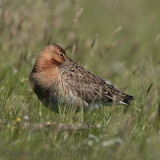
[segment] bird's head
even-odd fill
[[[59,46],[55,44],[56,45],[52,45],[46,46],[37,58],[35,65],[35,69],[41,71],[52,67],[56,67],[62,64],[68,59],[64,50]]]

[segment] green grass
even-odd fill
[[[116,0],[83,1],[71,0],[66,1],[58,0],[52,0],[24,1],[18,0],[14,1],[2,0],[0,2],[0,119],[8,123],[4,125],[0,122],[0,159],[61,159],[111,159],[117,159],[124,160],[133,159],[158,160],[160,156],[159,148],[160,140],[160,120],[158,116],[158,87],[160,76],[160,23],[159,19],[160,15],[160,1],[154,0],[140,0],[130,1],[126,0],[122,1]],[[71,113],[67,114],[58,114],[51,111],[44,107],[30,88],[28,80],[28,76],[38,54],[46,45],[56,43],[65,48],[68,56],[74,60],[80,65],[112,82],[117,88],[122,89],[127,93],[133,95],[135,99],[126,113],[123,106],[107,107],[87,113],[82,112],[75,115]],[[88,130],[62,131],[53,128],[36,131],[31,127],[22,129],[25,122],[34,123],[51,122],[69,124],[76,124],[80,123],[85,124],[91,123],[95,125],[101,123],[103,128],[97,129],[94,127]],[[96,35],[97,37],[94,46],[91,47]],[[19,123],[16,118],[22,118]],[[23,117],[28,116],[28,121]]]

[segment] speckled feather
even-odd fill
[[[108,103],[113,101],[113,98],[115,98],[115,102],[123,102],[127,104],[129,104],[129,100],[128,102],[126,98],[129,98],[129,96],[122,92],[116,89],[112,84],[108,83],[103,79],[96,75],[77,65],[77,63],[73,62],[73,61],[69,59],[57,68],[59,68],[59,75],[58,77],[63,80],[62,81],[63,85],[69,90],[76,92],[76,95],[81,98],[84,102],[90,105],[91,104],[95,102],[100,102],[104,104],[104,105]],[[130,98],[132,99],[132,95]]]

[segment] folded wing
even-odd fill
[[[85,69],[79,66],[74,62],[70,60],[69,60],[59,67],[59,74],[63,80],[63,85],[69,90],[71,90],[76,93],[78,97],[85,101],[86,103],[91,104],[94,102],[99,102],[105,105],[105,104],[112,103],[113,101],[118,103],[123,104],[129,105],[131,100],[133,100],[133,97],[126,94],[116,89],[110,82],[106,81],[98,76],[94,75],[93,73],[89,72]]]

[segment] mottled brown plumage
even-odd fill
[[[133,97],[126,94],[118,90],[109,82],[92,73],[81,67],[76,63],[67,57],[65,52],[60,46],[56,45],[51,45],[46,47],[40,54],[37,59],[32,71],[29,77],[31,86],[38,97],[44,104],[52,109],[57,112],[58,110],[58,106],[63,106],[65,105],[77,107],[82,107],[86,110],[90,108],[95,108],[110,104],[114,101],[116,103],[129,105],[131,100],[133,100]]]

